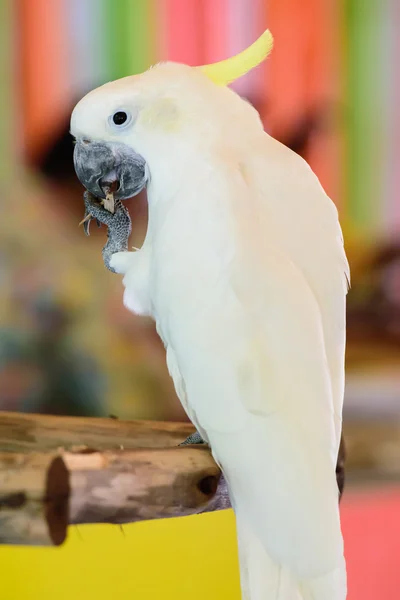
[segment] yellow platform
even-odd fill
[[[68,540],[60,548],[35,548],[0,546],[0,600],[196,600],[240,600],[235,525],[232,510],[176,519],[161,520],[123,526],[123,533],[118,526],[104,525],[70,527]]]

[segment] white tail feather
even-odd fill
[[[237,529],[239,556],[240,572],[240,576],[243,600],[302,600],[296,586],[291,577],[289,572],[273,561],[266,552],[260,540],[248,525],[245,519],[237,517]]]
[[[265,550],[259,538],[248,524],[246,519],[237,515],[237,529],[242,596],[243,600],[344,600],[346,596],[346,581],[344,569],[338,569],[333,572],[318,578],[297,582],[289,571],[272,560]]]

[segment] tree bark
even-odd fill
[[[198,447],[96,452],[88,454],[63,453],[63,459],[70,474],[70,483],[69,524],[87,523],[124,523],[170,517],[183,516],[201,512],[214,496],[217,490],[221,472],[215,463],[208,448],[203,446]]]
[[[195,431],[193,425],[186,423],[156,422],[150,421],[124,421],[113,418],[90,418],[57,416],[4,412],[0,412],[0,452],[22,452],[55,450],[59,449],[90,448],[98,450],[112,449],[163,448],[177,446],[191,434]]]
[[[68,524],[109,523],[124,523],[194,514],[202,511],[216,494],[221,473],[206,446],[176,447],[178,448],[93,451],[19,454],[0,453],[0,543],[31,545],[58,545],[65,541]]]

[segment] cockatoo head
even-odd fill
[[[194,67],[170,62],[158,64],[142,74],[123,78],[106,84],[90,92],[76,105],[71,118],[71,133],[76,139],[74,154],[75,170],[82,184],[96,197],[105,199],[105,190],[111,186],[115,191],[115,198],[125,199],[135,195],[142,190],[153,170],[166,169],[171,165],[170,157],[193,157],[223,140],[234,145],[248,130],[261,127],[253,109],[226,86],[260,63],[271,52],[273,41],[268,29],[255,43],[240,54],[222,62],[200,67]],[[240,127],[231,126],[240,123]]]

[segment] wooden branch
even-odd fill
[[[221,473],[214,461],[208,448],[204,445],[161,449],[128,450],[98,452],[94,451],[73,453],[69,452],[42,454],[36,453],[22,454],[0,453],[0,543],[32,545],[59,545],[65,540],[68,524],[109,523],[123,523],[194,514],[202,511],[216,494]]]
[[[6,413],[0,413],[0,451],[8,450],[0,454],[0,543],[35,545],[60,544],[65,540],[68,524],[91,523],[122,523],[184,515],[231,508],[226,484],[206,445],[176,447],[194,431],[192,425],[182,424],[59,417]],[[344,448],[342,444],[337,471],[339,487],[343,485]]]
[[[67,449],[83,447],[92,448],[98,450],[112,449],[163,448],[177,446],[191,434],[195,431],[193,425],[186,423],[179,423],[147,421],[126,421],[110,418],[89,418],[26,414],[22,413],[0,412],[0,452],[19,452],[56,450],[60,448]]]
[[[195,447],[124,451],[83,454],[64,453],[63,459],[70,474],[71,494],[70,498],[69,519],[70,524],[106,522],[111,523],[123,523],[194,514],[203,510],[216,493],[221,473],[206,446]]]

